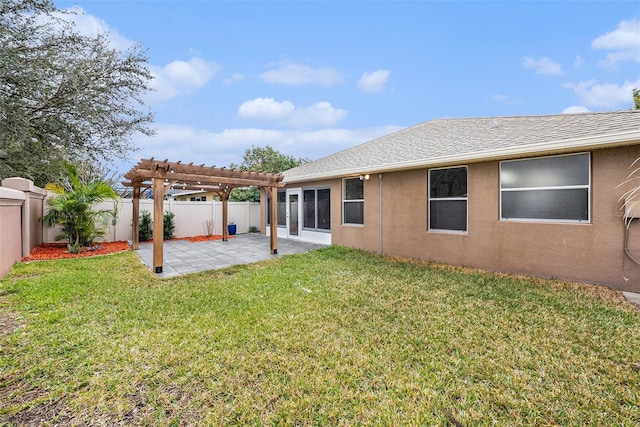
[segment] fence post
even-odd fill
[[[34,185],[32,181],[27,179],[16,177],[11,178],[2,179],[2,187],[20,191],[26,196],[22,205],[22,256],[28,256],[33,248],[43,242],[43,230],[40,224],[40,219],[43,214],[46,191]]]

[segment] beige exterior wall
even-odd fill
[[[632,161],[640,156],[640,146],[593,150],[592,155],[591,223],[564,223],[500,220],[499,195],[499,161],[468,164],[468,233],[457,233],[428,231],[427,192],[427,169],[388,173],[382,176],[382,186],[378,174],[371,174],[364,186],[365,198],[364,226],[342,225],[342,180],[322,181],[331,185],[332,209],[332,243],[384,254],[475,267],[489,270],[571,280],[606,285],[629,291],[640,292],[640,267],[625,256],[623,251],[624,229],[619,198],[625,191],[617,186],[627,178]],[[640,258],[640,218],[632,223],[629,241],[630,252]],[[289,188],[319,185],[315,183],[289,184]]]
[[[8,273],[15,262],[19,261],[22,256],[22,208],[26,199],[25,194],[19,191],[0,187],[0,278]]]
[[[31,250],[43,242],[43,230],[42,223],[40,219],[42,217],[44,208],[44,201],[46,194],[45,190],[34,185],[32,181],[22,178],[15,177],[2,179],[2,187],[9,189],[16,190],[22,193],[25,197],[21,213],[21,223],[18,224],[22,229],[22,256],[28,256]]]

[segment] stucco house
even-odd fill
[[[640,292],[640,267],[625,252],[625,228],[620,198],[633,161],[640,156],[640,110],[539,116],[438,119],[429,121],[302,165],[284,172],[286,187],[277,193],[278,236],[350,247],[384,254],[542,277],[552,277],[611,286],[622,290]],[[640,258],[640,220],[631,221],[626,244],[627,252]],[[262,197],[263,229],[271,222],[268,197]]]

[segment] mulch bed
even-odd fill
[[[49,260],[59,259],[88,257],[108,254],[126,251],[131,248],[126,241],[117,241],[115,242],[101,242],[93,247],[83,247],[81,252],[77,254],[69,253],[67,247],[67,243],[47,243],[39,245],[32,250],[29,256],[22,258],[22,261]]]
[[[29,256],[22,258],[22,261],[51,260],[59,259],[78,258],[95,256],[116,253],[131,250],[127,241],[117,241],[115,242],[101,242],[92,247],[83,247],[79,254],[73,254],[68,252],[67,243],[45,243],[38,246],[32,250]],[[210,236],[197,236],[172,239],[173,240],[187,240],[193,242],[198,242],[223,239],[221,235],[212,235]],[[235,236],[227,236],[232,239]]]

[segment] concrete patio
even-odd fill
[[[225,242],[218,240],[207,241],[194,243],[187,240],[172,240],[164,242],[163,271],[157,276],[164,278],[202,271],[218,269],[240,264],[247,264],[291,254],[306,252],[324,247],[324,245],[316,244],[289,239],[278,239],[278,254],[270,254],[270,238],[264,235],[251,233],[237,235]],[[153,243],[144,241],[136,252],[144,264],[151,269],[153,264]]]

